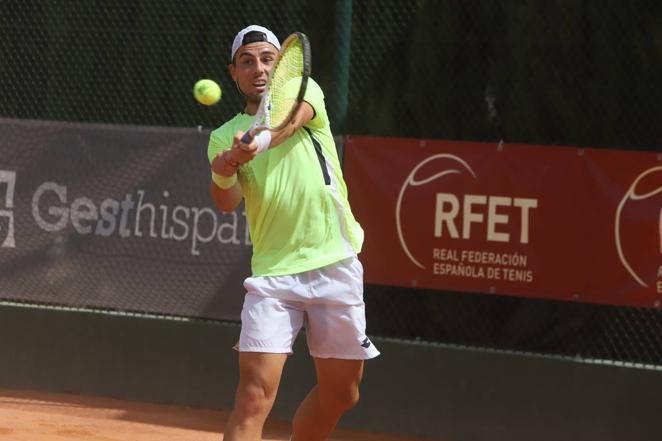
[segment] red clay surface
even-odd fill
[[[62,441],[66,440],[111,441],[220,441],[229,412],[167,405],[163,405],[126,401],[108,398],[0,389],[0,441]],[[425,441],[420,438],[410,438],[337,428],[329,441]],[[289,422],[271,420],[266,424],[263,441],[287,441],[290,435]]]

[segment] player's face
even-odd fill
[[[245,45],[240,48],[235,55],[234,63],[229,66],[231,76],[238,85],[242,93],[247,97],[249,101],[258,102],[265,91],[269,74],[273,67],[278,53],[276,48],[268,42],[257,42]]]

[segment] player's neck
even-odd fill
[[[255,103],[257,102],[247,101],[244,109],[244,113],[250,115],[255,115],[259,106],[259,102]]]

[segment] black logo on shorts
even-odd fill
[[[362,347],[366,348],[370,347],[371,343],[369,339],[369,338],[366,337],[361,344]]]

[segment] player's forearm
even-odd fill
[[[243,196],[241,187],[238,181],[237,183],[226,189],[221,189],[214,182],[210,182],[210,195],[216,206],[220,210],[224,212],[231,212],[235,210],[240,203]]]
[[[215,204],[219,210],[226,212],[232,212],[239,204],[243,195],[241,187],[237,180],[237,172],[239,164],[231,159],[231,153],[228,149],[215,156],[211,163],[211,173],[210,194]]]
[[[296,132],[296,128],[292,123],[281,130],[277,132],[272,133],[271,141],[268,149],[274,148],[281,144],[286,140],[292,136]]]
[[[311,105],[306,102],[303,102],[293,119],[286,127],[279,131],[272,133],[271,143],[269,148],[274,148],[289,138],[300,128],[310,121],[315,115],[315,113]]]
[[[248,145],[242,142],[244,135],[244,131],[238,131],[235,135],[233,141],[232,148],[219,155],[214,161],[220,164],[229,162],[235,164],[245,164],[254,159],[256,155],[269,149],[276,147],[292,136],[299,129],[315,117],[315,113],[311,105],[304,101],[294,116],[291,122],[282,129],[275,132],[263,131],[254,137]],[[216,166],[216,170],[221,170],[221,166]],[[215,163],[212,163],[212,169],[215,170]]]

